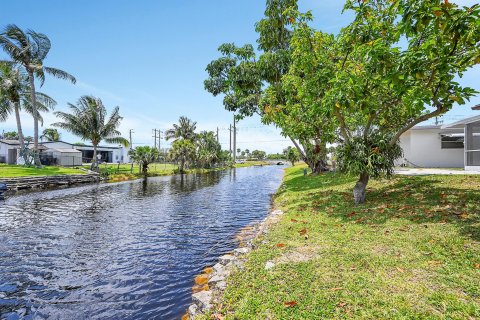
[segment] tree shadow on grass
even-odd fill
[[[281,193],[287,190],[289,191],[298,192],[312,190],[317,190],[313,193],[318,194],[318,188],[337,188],[354,183],[356,180],[355,178],[345,175],[337,173],[324,173],[315,175],[299,176],[294,177],[289,179],[288,176],[294,174],[287,174],[284,186],[279,193]]]
[[[381,225],[392,219],[405,219],[418,224],[438,223],[443,224],[455,224],[461,233],[476,241],[480,241],[480,229],[477,225],[480,221],[480,182],[477,176],[447,176],[395,177],[391,180],[373,181],[369,187],[366,204],[359,206],[354,206],[351,192],[355,179],[333,174],[329,177],[318,177],[323,180],[307,179],[311,181],[300,181],[303,177],[293,178],[285,184],[288,189],[294,191],[307,191],[312,188],[312,192],[306,192],[299,198],[302,204],[296,209],[305,210],[307,206],[315,212],[325,212],[329,215],[340,219],[346,223],[352,223],[372,225]]]

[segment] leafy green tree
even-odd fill
[[[75,135],[79,136],[83,140],[87,140],[91,142],[94,150],[92,164],[92,169],[98,170],[97,147],[103,140],[109,143],[121,144],[125,146],[129,145],[128,140],[122,137],[120,131],[118,131],[122,118],[119,113],[119,106],[115,107],[110,116],[108,116],[107,110],[100,99],[92,96],[82,96],[75,105],[69,103],[70,113],[57,111],[55,115],[63,121],[55,123],[52,125],[68,131]]]
[[[61,135],[58,131],[57,129],[51,128],[48,128],[44,129],[40,138],[42,139],[46,139],[48,141],[60,141],[61,137]]]
[[[138,163],[145,178],[148,174],[148,168],[149,164],[153,163],[158,160],[160,155],[158,149],[153,147],[145,146],[140,146],[130,150],[128,153],[133,162]]]
[[[166,140],[175,139],[173,140],[183,139],[187,140],[194,141],[196,137],[196,133],[195,132],[197,123],[190,120],[189,118],[183,116],[179,118],[179,124],[173,124],[173,128],[166,131],[165,136]]]
[[[18,133],[15,131],[8,131],[10,132],[5,132],[3,135],[4,138],[7,139],[14,139],[12,140],[18,139]]]
[[[20,110],[25,110],[28,114],[33,115],[34,109],[33,111],[31,100],[30,90],[26,74],[19,68],[9,63],[0,63],[0,121],[5,121],[11,113],[15,114],[17,129],[17,133],[15,139],[19,139],[21,153],[25,160],[28,155],[23,154],[25,147],[25,138],[23,132],[20,114]],[[36,92],[37,100],[37,106],[35,111],[37,112],[37,117],[43,124],[43,119],[40,112],[45,112],[53,108],[56,103],[52,98],[40,92]]]
[[[51,46],[50,40],[46,35],[29,30],[25,32],[15,25],[8,25],[0,35],[0,45],[12,60],[8,63],[17,63],[23,66],[27,75],[30,87],[31,100],[32,104],[32,113],[34,120],[34,137],[35,165],[41,165],[38,151],[39,131],[39,121],[37,109],[37,97],[35,83],[35,78],[40,79],[40,86],[43,86],[45,79],[45,73],[49,74],[57,78],[68,80],[75,84],[76,79],[68,73],[59,69],[44,66],[43,62],[50,50]]]
[[[169,158],[179,163],[179,169],[180,173],[185,173],[185,164],[189,162],[194,160],[196,155],[196,151],[194,143],[192,141],[185,139],[179,139],[174,141],[171,148],[169,152]]]
[[[266,157],[266,152],[264,151],[259,150],[256,150],[252,151],[252,155],[251,153],[252,158],[255,158],[259,160],[264,160]]]
[[[300,155],[297,149],[289,146],[289,147],[283,150],[283,154],[286,159],[291,162],[292,166],[294,166],[296,161],[297,163],[300,159]]]
[[[291,92],[301,92],[302,101],[312,101],[316,103],[304,105],[310,109],[306,113],[315,112],[332,119],[332,127],[327,123],[320,126],[323,133],[332,134],[339,133],[338,164],[342,171],[360,176],[353,192],[356,204],[365,202],[366,189],[369,179],[392,174],[394,161],[401,152],[398,145],[399,136],[417,124],[450,111],[454,103],[463,104],[477,92],[473,89],[462,86],[454,80],[479,62],[478,44],[480,40],[480,6],[466,7],[461,8],[446,1],[382,0],[360,1],[348,0],[344,10],[354,10],[355,19],[336,36],[317,31],[308,26],[311,16],[291,13],[296,22],[291,44],[294,59],[285,82],[291,84]]]
[[[296,96],[300,93],[285,90],[288,83],[284,83],[284,75],[288,73],[292,60],[292,51],[290,45],[292,34],[291,26],[293,22],[292,17],[285,14],[286,10],[297,10],[297,0],[267,0],[266,4],[265,17],[256,24],[256,30],[259,35],[258,48],[261,53],[258,59],[252,45],[236,46],[232,43],[220,45],[219,50],[222,55],[219,59],[213,61],[206,67],[210,77],[204,82],[206,90],[215,95],[224,94],[223,104],[227,110],[237,112],[237,117],[241,118],[258,114],[262,117],[262,122],[269,124],[274,124],[281,129],[284,136],[289,137],[313,172],[320,172],[326,169],[326,143],[333,139],[333,135],[328,135],[320,129],[322,124],[331,118],[325,118],[324,114],[304,111],[309,107],[304,107]],[[292,104],[296,104],[296,108],[291,108]],[[284,108],[288,103],[290,108]]]

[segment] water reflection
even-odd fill
[[[268,209],[271,195],[279,185],[283,172],[277,167],[246,168],[203,175],[173,176],[108,185],[86,186],[76,188],[26,194],[9,198],[0,207],[0,318],[51,319],[171,319],[178,318],[189,304],[193,276],[204,266],[213,264],[219,255],[232,250],[236,245],[232,238],[239,228],[264,217]]]

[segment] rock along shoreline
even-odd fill
[[[212,267],[206,268],[203,273],[195,277],[195,284],[192,290],[192,303],[189,307],[187,312],[182,319],[194,319],[199,316],[211,311],[216,304],[220,303],[224,292],[227,287],[227,278],[234,272],[239,272],[243,269],[247,254],[255,248],[255,240],[267,233],[270,226],[279,221],[284,212],[278,209],[272,211],[261,221],[248,226],[240,230],[236,237],[239,242],[239,247],[233,251],[233,253],[221,256],[216,264]]]

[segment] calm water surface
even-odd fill
[[[244,168],[210,174],[151,178],[146,181],[136,181],[117,184],[88,186],[14,196],[0,203],[0,319],[178,319],[190,304],[193,279],[204,267],[214,264],[219,256],[236,247],[233,237],[240,228],[266,217],[270,204],[270,197],[279,186],[283,173],[279,166]]]

